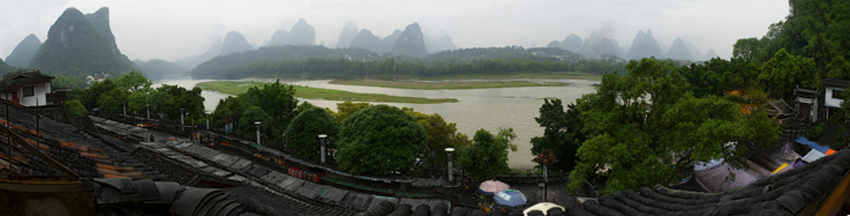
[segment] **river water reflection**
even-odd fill
[[[374,93],[401,96],[436,98],[456,98],[460,101],[456,103],[430,104],[413,104],[383,103],[400,107],[411,107],[420,112],[429,114],[438,113],[448,122],[455,122],[459,132],[467,134],[471,139],[477,129],[483,128],[493,133],[497,133],[499,128],[513,128],[518,137],[513,141],[518,147],[518,151],[509,153],[509,163],[511,168],[526,169],[532,168],[536,164],[531,161],[533,157],[530,152],[531,147],[530,138],[543,135],[543,130],[533,119],[539,115],[539,109],[543,102],[543,98],[559,98],[566,104],[571,103],[584,94],[595,92],[593,85],[599,81],[552,79],[510,79],[537,82],[555,82],[570,83],[566,86],[554,87],[534,87],[483,89],[459,90],[414,90],[329,84],[329,80],[282,80],[280,82],[312,87],[342,90],[363,93]],[[213,111],[220,100],[228,96],[219,92],[203,91],[202,95],[205,99],[204,105],[207,111]],[[164,83],[192,89],[196,83],[212,80],[165,80],[154,83],[154,88]],[[307,101],[319,107],[328,107],[335,111],[337,101],[309,99],[299,98],[299,101]],[[272,82],[276,79],[263,79],[251,78],[246,80],[265,82]]]

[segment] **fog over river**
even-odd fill
[[[543,128],[538,125],[534,119],[539,115],[539,109],[543,102],[543,98],[559,98],[566,104],[572,103],[584,94],[595,92],[593,85],[599,81],[556,79],[509,79],[513,81],[551,82],[570,83],[566,86],[549,87],[496,88],[492,89],[452,90],[414,90],[328,84],[329,80],[309,80],[281,79],[281,83],[286,83],[311,87],[342,90],[363,93],[372,93],[401,96],[436,98],[455,98],[460,101],[456,103],[428,104],[383,103],[399,107],[411,107],[415,110],[427,114],[438,113],[448,122],[457,123],[458,131],[465,134],[472,138],[476,130],[483,128],[495,134],[499,128],[513,128],[517,136],[514,142],[518,147],[519,151],[509,153],[509,163],[511,168],[526,169],[534,167],[532,160],[530,138],[543,135]],[[221,99],[229,96],[218,92],[203,91],[202,95],[205,99],[204,106],[207,111],[213,111]],[[159,87],[163,83],[189,88],[194,87],[196,83],[215,80],[162,80],[154,82],[153,87]],[[320,107],[326,107],[336,110],[336,104],[343,101],[318,100],[298,98],[299,102],[305,101]],[[251,78],[234,81],[247,81],[274,82],[276,79],[267,79]]]

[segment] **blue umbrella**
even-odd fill
[[[496,203],[502,206],[512,208],[520,206],[526,205],[528,198],[524,194],[519,191],[511,189],[497,192],[494,197]]]

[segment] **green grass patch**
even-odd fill
[[[357,93],[339,90],[316,88],[293,85],[296,91],[295,96],[308,99],[319,99],[339,101],[372,102],[403,103],[419,104],[442,103],[448,103],[459,102],[454,98],[449,98],[435,99],[415,97],[392,96],[383,94]],[[210,81],[196,84],[196,86],[204,90],[216,91],[227,94],[238,95],[247,92],[249,88],[256,86],[262,88],[265,83],[261,82],[239,81]]]
[[[524,81],[481,81],[459,82],[452,81],[432,82],[402,81],[387,80],[367,79],[359,79],[355,80],[336,80],[329,83],[335,84],[383,87],[387,88],[410,89],[426,90],[449,89],[475,89],[498,88],[525,87],[561,86],[568,85],[565,83],[540,83]]]

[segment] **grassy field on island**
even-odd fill
[[[357,93],[339,90],[315,88],[293,85],[296,92],[295,96],[300,98],[313,99],[319,99],[341,101],[366,102],[408,103],[417,104],[444,103],[448,103],[459,102],[454,98],[449,98],[435,99],[415,97],[392,96],[383,94]],[[262,88],[265,82],[237,81],[210,81],[196,84],[196,86],[204,90],[216,91],[227,94],[236,95],[247,92],[249,88],[256,86]]]
[[[336,80],[329,83],[334,84],[350,85],[365,86],[369,86],[391,88],[424,90],[451,89],[473,89],[496,88],[527,87],[556,86],[564,86],[568,84],[564,83],[542,83],[523,81],[439,81],[433,82],[429,81],[425,82],[413,81],[400,81],[388,80],[366,79],[357,79],[355,80]]]

